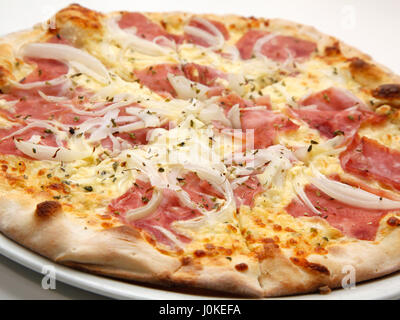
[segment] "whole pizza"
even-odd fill
[[[116,12],[104,14],[73,4],[57,13],[52,19],[29,30],[0,38],[0,232],[18,243],[58,263],[89,272],[117,278],[172,287],[204,288],[244,296],[263,297],[289,295],[315,291],[328,292],[333,288],[382,276],[400,270],[400,78],[359,51],[310,27],[279,19],[175,13]]]

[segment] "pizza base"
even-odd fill
[[[271,297],[313,292],[324,286],[336,288],[341,286],[344,275],[342,267],[349,264],[356,268],[356,282],[377,278],[400,269],[400,229],[394,230],[377,243],[357,240],[344,245],[330,246],[326,255],[309,255],[306,260],[312,264],[308,269],[294,264],[284,252],[271,244],[264,247],[266,257],[258,264],[252,259],[243,256],[251,267],[247,272],[241,273],[225,265],[217,266],[205,266],[200,270],[192,266],[184,266],[180,258],[164,255],[141,238],[139,234],[129,227],[118,227],[101,231],[86,229],[80,221],[60,211],[40,218],[36,213],[36,205],[46,199],[37,199],[15,192],[0,195],[0,231],[18,243],[58,263],[93,273],[122,279],[167,286],[178,286],[210,289],[239,295],[257,297]],[[270,19],[275,24],[280,24],[286,28],[296,30],[300,27],[326,45],[337,43],[343,55],[349,58],[356,56],[376,66],[377,76],[388,82],[400,82],[400,78],[385,67],[375,62],[367,55],[337,39],[319,32],[315,28],[280,19]],[[0,84],[4,85],[12,78],[12,65],[3,61],[15,61],[15,49],[23,42],[35,41],[45,33],[37,28],[32,30],[15,33],[2,39],[0,43],[0,56],[6,59],[0,61]],[[93,11],[92,16],[83,15],[75,10],[69,11],[65,9],[60,19],[65,19],[65,33],[75,34],[84,25],[86,33],[96,27],[95,20],[101,18]],[[178,18],[189,17],[187,13],[152,13],[155,18],[166,15],[172,15]],[[243,21],[243,17],[230,15],[223,18],[232,23]],[[202,15],[206,18],[222,17],[212,15]],[[324,269],[330,270],[328,275]],[[246,19],[251,22],[255,19]]]

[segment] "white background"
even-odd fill
[[[324,33],[328,33],[369,54],[377,61],[384,64],[400,75],[400,0],[194,0],[88,0],[84,1],[60,0],[0,0],[0,35],[28,28],[51,17],[55,12],[72,2],[78,2],[82,5],[104,12],[121,10],[140,11],[186,11],[200,13],[239,14],[245,16],[279,17],[314,26]],[[41,288],[41,276],[14,263],[0,256],[0,299],[90,299],[99,297],[59,283],[56,291],[46,291]]]

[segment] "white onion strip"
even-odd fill
[[[153,228],[159,231],[165,236],[173,242],[178,248],[182,249],[184,246],[184,244],[170,231],[165,228],[158,226],[153,226]]]
[[[264,36],[258,39],[254,45],[253,50],[254,54],[257,56],[261,55],[261,51],[263,46],[267,43],[273,39],[278,35],[275,34],[271,34]]]
[[[200,100],[203,100],[207,98],[207,93],[210,87],[192,81],[183,76],[176,76],[172,74],[168,74],[167,77],[170,83],[176,92],[180,99],[187,99],[196,98]]]
[[[124,48],[131,47],[141,53],[147,55],[154,56],[171,55],[171,53],[175,53],[169,46],[165,47],[161,46],[154,42],[141,38],[127,29],[124,30],[120,28],[115,18],[108,19],[107,25],[112,36],[112,40],[117,40]]]
[[[69,150],[63,147],[54,147],[36,144],[24,141],[19,141],[16,139],[13,140],[17,149],[34,159],[41,160],[59,161],[70,162],[86,158],[86,157],[90,156],[90,152],[84,151]]]
[[[38,120],[30,123],[24,127],[16,131],[11,134],[0,139],[0,141],[6,140],[6,139],[14,137],[23,133],[31,128],[38,127],[44,128],[50,130],[54,133],[56,134],[56,141],[58,145],[61,145],[61,139],[59,135],[63,132],[59,130],[54,126],[48,123],[47,121],[43,120]]]
[[[229,111],[227,115],[228,119],[231,121],[233,129],[241,129],[241,128],[240,109],[239,104],[235,104]]]
[[[59,85],[63,84],[69,81],[69,79],[65,76],[67,75],[63,75],[59,77],[51,80],[43,81],[39,81],[28,83],[21,83],[11,80],[10,79],[10,83],[14,86],[13,87],[24,90],[28,90],[40,87],[47,87]]]
[[[155,211],[158,207],[162,199],[163,194],[162,191],[155,188],[153,192],[152,196],[149,202],[144,206],[139,208],[133,209],[128,211],[126,215],[127,220],[130,222],[147,217],[149,215]]]
[[[400,201],[396,201],[381,197],[358,188],[353,187],[327,178],[314,168],[313,167],[313,172],[315,176],[312,180],[312,184],[325,193],[329,196],[339,201],[350,205],[356,207],[368,209],[381,209],[385,210],[398,209],[400,208]]]
[[[305,193],[303,188],[299,186],[298,182],[294,181],[293,186],[295,190],[296,193],[300,199],[310,210],[318,215],[321,215],[321,212],[314,207],[314,206]]]
[[[71,63],[74,68],[79,69],[80,66],[83,67],[81,71],[84,73],[90,71],[90,76],[93,76],[97,80],[104,83],[108,83],[110,79],[107,69],[104,66],[100,61],[85,51],[78,49],[68,45],[48,43],[31,43],[22,48],[22,55],[34,58],[49,59],[53,59],[65,62],[65,63],[69,64]]]

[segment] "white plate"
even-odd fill
[[[56,280],[76,287],[85,290],[111,298],[122,299],[144,299],[173,300],[178,299],[182,300],[238,299],[237,297],[232,297],[200,294],[196,295],[174,290],[170,290],[125,282],[98,276],[79,271],[54,263],[47,259],[19,245],[0,233],[0,254],[24,266],[37,272],[41,273],[44,267],[53,266],[56,271]],[[282,299],[301,299],[305,300],[322,299],[400,299],[400,272],[380,279],[359,284],[353,289],[346,289],[335,290],[328,295],[312,294],[285,297]]]

